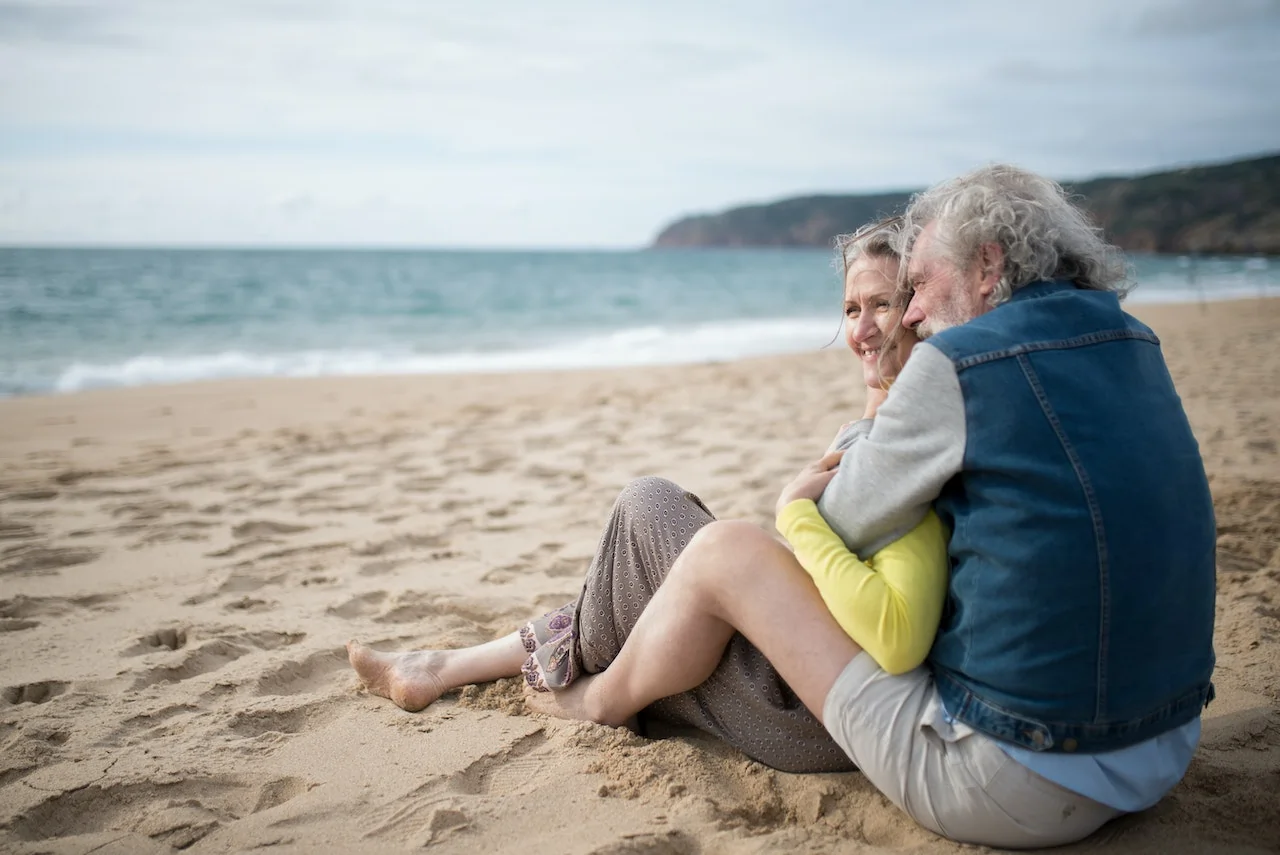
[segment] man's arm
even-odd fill
[[[874,420],[860,420],[841,432],[833,447],[847,449],[836,474],[818,501],[819,512],[852,552],[871,555],[919,524],[946,482],[961,469],[966,439],[964,402],[953,364],[938,350],[924,342],[917,345]]]

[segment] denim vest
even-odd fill
[[[1212,502],[1198,446],[1152,331],[1122,311],[1115,295],[1048,280],[1017,289],[1010,301],[962,326],[942,331],[928,340],[954,364],[964,401],[967,436],[961,471],[946,484],[934,507],[953,533],[949,548],[951,573],[945,613],[929,659],[944,706],[952,716],[998,739],[1038,751],[1100,752],[1132,745],[1191,721],[1212,698],[1216,534]]]

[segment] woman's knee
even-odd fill
[[[683,497],[685,492],[681,487],[668,479],[658,476],[642,476],[632,480],[620,492],[616,501],[616,506],[621,509],[633,511],[641,511],[657,503],[668,502],[678,497]]]
[[[690,572],[697,572],[701,577],[724,581],[739,578],[744,574],[754,572],[762,556],[783,548],[780,544],[764,530],[755,524],[740,520],[722,520],[709,523],[695,534],[681,559]]]
[[[614,507],[614,521],[633,533],[644,533],[677,552],[682,550],[690,537],[714,518],[698,498],[669,479],[656,476],[646,476],[632,480],[620,493]]]

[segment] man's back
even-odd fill
[[[1122,312],[1114,294],[1077,289],[1069,283],[1034,283],[1015,293],[1011,301],[963,325],[939,333],[928,341],[953,364],[965,410],[961,469],[945,484],[935,506],[953,531],[950,549],[952,572],[947,605],[930,660],[948,711],[983,732],[1035,750],[1103,751],[1139,742],[1195,718],[1211,690],[1215,534],[1211,498],[1196,444],[1152,332]]]

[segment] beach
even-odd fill
[[[413,715],[361,690],[342,651],[349,637],[386,649],[463,646],[498,638],[530,617],[574,599],[615,494],[634,476],[662,474],[698,494],[719,518],[744,518],[771,529],[776,494],[862,407],[859,370],[846,350],[700,364],[523,373],[238,379],[0,399],[0,848],[15,852],[407,851],[515,853],[952,852],[964,850],[919,828],[859,775],[793,775],[776,772],[696,733],[646,740],[623,731],[525,714],[516,680],[462,690]],[[1155,809],[1116,821],[1069,851],[1103,849],[1117,853],[1280,852],[1280,298],[1132,307],[1159,334],[1210,474],[1219,529],[1216,698],[1205,713],[1202,743],[1186,779]]]

